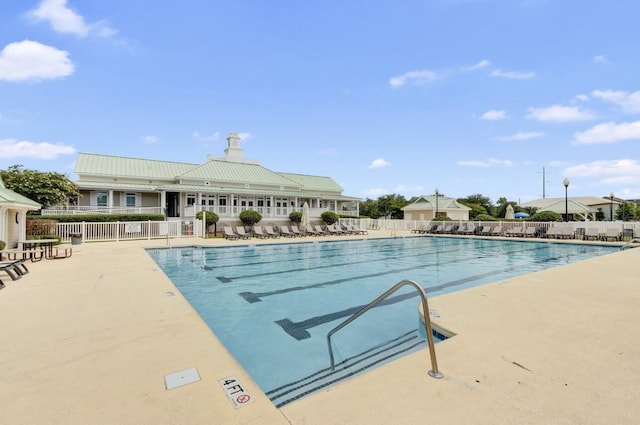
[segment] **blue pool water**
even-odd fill
[[[426,347],[418,332],[417,292],[409,287],[404,288],[332,337],[337,367],[331,371],[326,341],[327,333],[349,316],[403,279],[411,279],[421,284],[430,297],[612,252],[618,249],[613,247],[467,238],[409,237],[388,239],[350,240],[211,248],[194,247],[147,250],[152,257],[218,337],[278,407],[325,387],[395,358]],[[425,353],[425,374],[428,367],[428,354]]]

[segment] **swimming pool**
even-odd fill
[[[152,257],[218,337],[278,407],[395,358],[426,347],[418,332],[417,293],[410,288],[404,288],[332,337],[337,370],[330,370],[326,334],[342,321],[401,280],[410,279],[422,285],[430,297],[616,251],[615,247],[469,238],[423,237],[386,239],[348,240],[207,248],[195,247],[147,250]]]

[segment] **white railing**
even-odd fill
[[[60,236],[62,242],[71,242],[73,237],[81,237],[83,241],[112,241],[149,239],[180,238],[190,238],[201,234],[198,220],[189,220],[177,221],[148,221],[126,222],[107,222],[101,223],[91,222],[69,223],[57,223],[57,235]]]
[[[465,223],[469,223],[479,226],[501,226],[502,232],[505,233],[512,229],[533,226],[541,233],[545,233],[551,225],[558,228],[568,228],[572,229],[573,233],[579,236],[589,228],[595,228],[598,232],[603,234],[609,229],[615,229],[626,238],[640,234],[640,222],[606,221],[572,222],[541,222],[519,221],[476,221],[454,220],[448,221],[410,220],[388,219],[352,218],[354,219],[340,219],[340,223],[357,225],[363,229],[375,229],[395,231],[403,230],[408,231],[422,227],[430,228],[432,224],[448,224],[461,225]]]
[[[189,207],[185,212],[186,217],[193,217],[197,211],[203,210],[209,212],[214,212],[221,218],[237,218],[241,211],[252,210],[259,212],[263,218],[288,218],[292,212],[298,212],[303,213],[303,207],[276,207],[272,206],[268,207],[254,206],[249,207],[245,206],[198,206],[196,207]],[[315,220],[320,219],[322,213],[329,210],[326,208],[308,208],[310,219]],[[356,210],[343,210],[341,211],[336,211],[336,214],[345,215],[351,215],[356,216]]]
[[[67,207],[52,207],[41,210],[41,215],[67,215],[90,214],[134,214],[138,213],[141,214],[163,214],[163,209],[159,207],[111,207],[89,206],[71,206]]]

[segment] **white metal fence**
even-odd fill
[[[198,225],[199,221],[195,220],[187,220],[183,221],[148,221],[126,222],[92,222],[70,223],[57,223],[57,235],[60,236],[62,242],[70,242],[75,237],[81,237],[83,241],[111,241],[171,238],[186,238],[198,236],[202,234],[201,229]]]
[[[73,237],[81,237],[83,241],[110,241],[173,238],[187,238],[202,237],[206,232],[204,221],[195,219],[191,220],[157,221],[117,222],[101,222],[57,223],[57,235],[61,237],[62,242],[70,242]],[[588,229],[596,228],[599,233],[604,233],[611,229],[615,229],[626,238],[640,235],[640,222],[543,222],[491,221],[430,221],[354,218],[352,219],[340,219],[340,223],[355,225],[362,229],[376,229],[394,231],[409,231],[420,228],[429,228],[432,224],[441,223],[452,224],[460,226],[469,223],[480,227],[487,226],[500,226],[503,234],[507,234],[512,229],[534,226],[539,234],[545,233],[551,225],[557,228],[569,228],[578,238]],[[222,225],[218,225],[216,230],[221,231]],[[209,230],[213,232],[213,226]]]

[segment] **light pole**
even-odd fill
[[[435,188],[436,206],[435,210],[435,214],[434,219],[438,217],[438,198],[440,194],[438,188]]]
[[[563,180],[563,184],[565,188],[565,222],[568,222],[568,187],[570,183],[570,182],[568,178],[566,178]]]
[[[613,201],[615,196],[613,192],[611,192],[609,196],[610,198],[610,221],[613,221]]]

